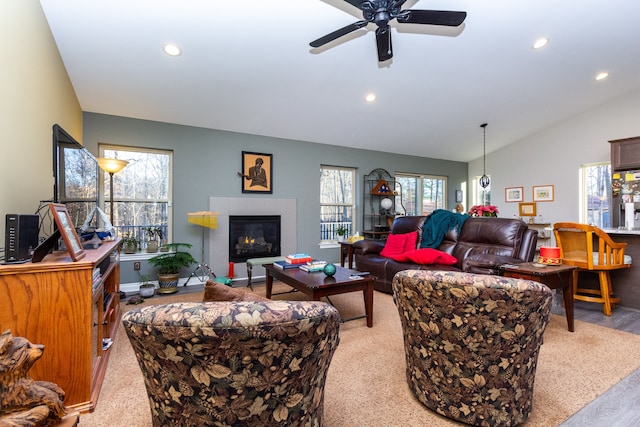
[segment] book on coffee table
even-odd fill
[[[295,264],[289,263],[285,261],[276,261],[272,264],[277,268],[283,270],[295,268],[299,268],[302,264]]]
[[[292,254],[288,255],[285,257],[285,261],[291,264],[304,264],[313,260],[313,259],[310,255],[303,253],[299,253],[297,254]]]

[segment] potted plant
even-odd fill
[[[166,245],[170,252],[164,253],[153,257],[148,260],[149,264],[158,267],[158,282],[159,284],[158,293],[172,293],[176,292],[179,278],[179,274],[182,269],[196,262],[190,253],[179,249],[182,247],[189,248],[193,245],[186,243],[171,243]]]
[[[150,276],[148,275],[140,275],[141,283],[139,287],[139,293],[140,297],[147,298],[151,297],[154,295],[155,291],[155,285],[151,283],[150,282]]]
[[[159,243],[163,238],[163,233],[162,228],[158,227],[146,227],[142,228],[147,232],[148,239],[147,244],[147,252],[152,253],[157,252],[159,247]]]
[[[136,252],[138,248],[139,244],[139,239],[133,236],[131,232],[127,232],[122,235],[121,239],[121,243],[123,250],[125,254],[131,254]]]
[[[468,214],[474,217],[496,217],[499,212],[498,208],[493,205],[476,205],[469,210]]]
[[[345,240],[347,232],[347,228],[342,225],[341,225],[337,227],[336,232],[338,242],[341,242]]]

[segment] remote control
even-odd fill
[[[358,272],[354,272],[350,275],[362,277],[370,275],[370,272],[362,272],[356,271]]]

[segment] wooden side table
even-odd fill
[[[517,278],[536,281],[545,285],[552,289],[562,288],[564,304],[568,327],[569,331],[574,332],[574,308],[573,289],[575,288],[573,271],[578,268],[574,266],[564,265],[547,265],[540,267],[535,263],[530,262],[518,264],[506,264],[499,267],[502,272],[504,277]]]
[[[353,243],[345,241],[340,243],[340,266],[345,268],[345,259],[348,259],[348,268],[353,270],[354,252],[354,248]]]

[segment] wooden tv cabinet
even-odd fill
[[[120,287],[119,244],[119,240],[102,243],[98,248],[85,250],[86,256],[74,263],[67,252],[57,251],[48,255],[39,263],[0,265],[0,331],[11,329],[13,335],[26,338],[33,343],[44,345],[44,354],[30,369],[29,374],[33,379],[54,382],[65,391],[65,403],[67,407],[83,412],[90,412],[95,408],[106,369],[110,350],[102,350],[103,337],[114,339],[121,317],[119,293]],[[93,270],[101,266],[102,282],[93,289]]]

